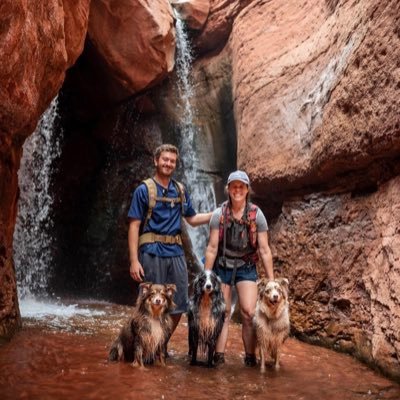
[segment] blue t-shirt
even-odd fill
[[[151,217],[148,221],[142,233],[153,232],[157,234],[174,236],[181,233],[181,203],[177,203],[172,207],[170,202],[165,202],[157,201],[155,207],[153,208]],[[144,221],[146,217],[148,209],[148,191],[146,186],[143,182],[134,191],[128,215],[129,218]],[[184,253],[182,246],[175,244],[167,244],[157,242],[144,244],[140,247],[140,251],[162,257],[171,257],[183,255]],[[180,198],[180,194],[175,184],[170,180],[167,192],[161,185],[156,182],[157,192],[157,197]],[[192,206],[190,197],[185,189],[185,199],[183,216],[188,217],[196,215],[196,213]]]

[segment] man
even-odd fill
[[[173,320],[173,332],[178,324],[182,313],[187,312],[188,296],[188,282],[186,262],[182,246],[181,231],[181,220],[182,216],[190,225],[195,226],[208,223],[213,213],[197,213],[193,208],[188,194],[181,184],[173,180],[172,176],[176,168],[179,156],[178,148],[167,143],[158,147],[154,153],[155,175],[138,186],[134,193],[128,215],[130,219],[128,237],[130,260],[130,275],[136,282],[149,281],[155,283],[174,283],[177,288],[174,299],[177,306],[171,316]],[[154,206],[149,205],[155,199]]]

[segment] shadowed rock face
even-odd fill
[[[377,192],[362,196],[314,194],[284,203],[281,214],[271,232],[276,274],[289,277],[291,290],[291,318],[293,331],[304,339],[356,354],[394,376],[400,376],[400,369],[398,361],[399,349],[398,335],[400,324],[398,291],[400,287],[400,238],[398,224],[400,216],[400,178],[398,177],[381,186]]]

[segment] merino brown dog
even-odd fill
[[[140,292],[132,316],[127,323],[122,328],[118,337],[112,345],[109,354],[109,361],[125,361],[132,362],[132,366],[144,368],[144,364],[152,363],[158,360],[163,367],[165,364],[165,358],[166,344],[171,336],[172,328],[172,320],[169,313],[174,309],[173,296],[177,287],[173,284],[155,284],[147,282],[140,285]]]
[[[281,346],[288,336],[290,329],[289,313],[288,290],[289,281],[285,278],[270,280],[263,278],[257,282],[258,290],[258,297],[254,319],[254,323],[257,337],[257,343],[260,353],[261,372],[265,373],[265,358],[268,352],[274,361],[275,370],[279,369],[280,354]]]

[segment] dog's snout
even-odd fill
[[[206,289],[209,290],[213,287],[212,286],[211,284],[206,284]]]

